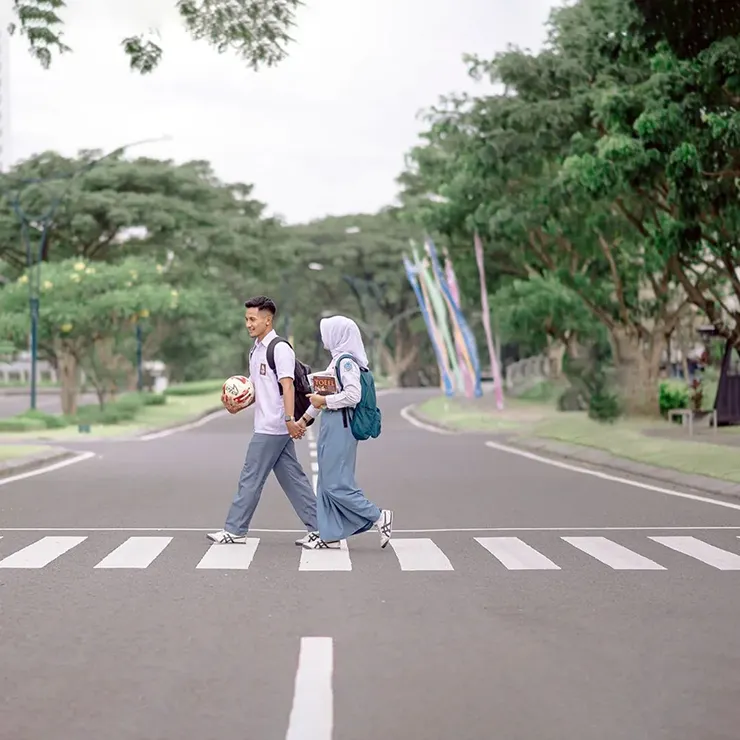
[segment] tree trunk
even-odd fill
[[[77,403],[79,391],[79,371],[77,358],[63,339],[60,345],[56,352],[59,380],[61,387],[61,400],[62,412],[64,415],[71,416],[77,413]]]
[[[418,343],[414,343],[409,347],[405,341],[402,330],[398,327],[395,333],[395,343],[393,355],[385,346],[380,346],[380,353],[389,379],[394,387],[401,387],[401,380],[403,375],[416,359],[419,349]]]
[[[552,380],[556,380],[562,377],[563,367],[563,362],[566,351],[566,346],[558,340],[548,337],[548,345],[546,349],[546,354],[548,361],[548,377]]]
[[[627,415],[659,416],[658,386],[661,355],[665,345],[664,333],[656,328],[646,340],[641,339],[637,332],[623,327],[618,327],[609,332],[618,382]]]

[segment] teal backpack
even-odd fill
[[[349,417],[349,425],[354,437],[358,440],[365,440],[379,437],[381,430],[381,412],[377,405],[377,399],[374,378],[369,369],[361,367],[361,399],[354,409],[346,409],[345,426],[347,417]],[[347,354],[339,357],[336,363],[336,377],[341,389],[343,389],[341,378],[340,364],[343,359],[349,359],[358,362],[353,356]]]

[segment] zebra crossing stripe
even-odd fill
[[[654,536],[650,539],[676,551],[691,557],[719,570],[726,571],[735,571],[740,570],[740,555],[716,547],[691,536]]]
[[[251,564],[259,543],[259,538],[248,538],[245,544],[233,545],[224,545],[214,544],[208,550],[197,565],[195,569],[226,570],[247,570]]]
[[[473,538],[503,564],[508,570],[560,570],[560,567],[536,550],[517,537],[501,537],[479,538]]]
[[[352,571],[351,559],[346,539],[340,542],[340,549],[323,549],[311,550],[302,548],[299,569],[301,571]]]
[[[663,566],[627,548],[604,537],[598,536],[594,537],[561,537],[565,541],[615,570],[666,570]]]
[[[169,545],[173,538],[168,536],[159,537],[132,536],[109,554],[94,567],[98,569],[140,569],[147,568],[165,548]]]
[[[398,559],[402,571],[450,571],[454,570],[453,566],[442,550],[429,538],[393,538],[390,543]]]
[[[84,536],[46,536],[14,553],[0,561],[0,568],[11,569],[31,569],[42,568],[88,538]]]

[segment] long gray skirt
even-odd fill
[[[317,485],[317,515],[320,537],[326,541],[340,540],[369,530],[381,515],[380,509],[366,498],[363,492],[357,485],[355,479],[356,456],[358,442],[354,437],[349,426],[344,427],[344,416],[341,411],[325,410],[321,413],[317,452],[319,471]]]

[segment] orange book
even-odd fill
[[[336,379],[333,375],[325,374],[314,374],[312,378],[313,387],[315,393],[325,396],[337,393]]]

